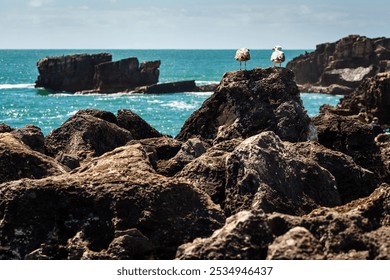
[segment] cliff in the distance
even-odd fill
[[[120,110],[117,114],[96,110],[82,110],[44,138],[38,127],[29,126],[21,129],[14,129],[4,124],[0,125],[0,259],[271,259],[390,259],[390,136],[385,134],[374,135],[373,127],[345,109],[324,107],[320,116],[314,118],[319,142],[306,140],[316,138],[316,130],[305,112],[291,70],[274,68],[226,73],[216,91],[187,121],[177,139],[160,134],[134,113],[128,110]],[[386,94],[387,90],[379,89],[381,81],[366,82],[371,91]]]
[[[363,36],[355,35],[351,35],[334,42],[317,45],[315,51],[298,57],[289,62],[286,67],[294,72],[296,77],[296,81],[300,86],[302,91],[313,92],[323,92],[335,94],[347,94],[356,89],[365,78],[372,77],[378,73],[390,70],[390,38],[377,38],[371,39]]]

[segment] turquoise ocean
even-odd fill
[[[160,73],[160,82],[165,82],[185,80],[195,80],[197,84],[202,85],[219,82],[225,72],[239,70],[239,63],[234,58],[235,50],[0,50],[0,123],[5,123],[15,128],[20,128],[29,123],[40,127],[45,135],[60,125],[79,110],[91,108],[109,111],[115,113],[120,109],[130,109],[139,115],[160,132],[174,136],[178,134],[184,122],[212,93],[181,93],[157,95],[127,94],[121,93],[109,94],[76,95],[68,93],[52,93],[42,89],[33,88],[38,75],[36,63],[39,59],[49,56],[57,56],[80,53],[94,53],[107,52],[113,54],[113,60],[118,60],[129,57],[137,57],[139,61],[152,60],[161,60]],[[340,96],[300,93],[304,105],[310,116],[318,114],[320,106],[325,103],[333,105],[338,103]],[[247,64],[247,69],[273,66],[269,60],[272,50],[251,50],[251,59]],[[286,50],[286,62],[305,52],[305,50]]]

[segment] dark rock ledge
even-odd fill
[[[38,127],[29,126],[16,130],[4,124],[0,125],[0,259],[305,259],[390,259],[390,164],[390,137],[386,134],[375,135],[372,125],[361,121],[354,108],[367,107],[371,116],[377,116],[382,126],[388,125],[386,110],[387,78],[380,76],[366,81],[361,88],[334,108],[324,107],[320,116],[311,121],[303,107],[293,74],[289,69],[270,68],[226,73],[214,94],[186,122],[176,139],[162,135],[131,111],[122,109],[116,114],[95,110],[82,110],[44,138]],[[383,97],[373,102],[369,98],[373,93]]]

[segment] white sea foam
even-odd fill
[[[172,102],[165,104],[161,105],[165,107],[170,107],[178,109],[192,109],[196,108],[196,106],[192,104],[189,104],[183,101],[172,101]]]
[[[195,81],[195,82],[197,86],[201,86],[214,84],[218,84],[221,82],[219,81]]]
[[[189,92],[189,94],[200,96],[210,96],[214,93],[212,92]]]
[[[75,110],[73,111],[72,111],[66,114],[66,116],[70,117],[75,115],[79,110]]]
[[[0,89],[19,89],[30,88],[34,88],[35,84],[0,84]]]

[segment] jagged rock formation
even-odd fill
[[[353,93],[341,99],[340,103],[337,109],[347,111],[349,115],[357,115],[364,111],[370,121],[375,117],[377,117],[380,124],[390,126],[390,71],[388,72],[380,73],[373,77],[365,80],[363,82]]]
[[[82,110],[45,138],[43,150],[41,133],[38,127],[28,126],[19,130],[0,123],[0,259],[173,259],[242,259],[389,259],[390,197],[390,137],[386,134],[374,135],[372,125],[363,122],[359,116],[341,106],[333,108],[325,106],[313,122],[317,126],[319,143],[305,140],[316,133],[303,108],[292,72],[286,69],[269,68],[227,73],[217,90],[187,122],[177,140],[159,133],[137,115],[129,110],[120,110],[117,114],[96,110]],[[373,83],[372,92],[378,92]]]
[[[225,73],[216,91],[209,99],[205,101],[201,108],[193,113],[186,122],[176,138],[181,141],[185,141],[193,137],[199,137],[209,141],[218,142],[235,138],[246,138],[257,134],[263,131],[271,130],[284,140],[295,141],[304,141],[308,139],[310,132],[310,120],[303,107],[298,89],[293,80],[293,73],[285,68],[256,69],[249,71],[240,71]]]
[[[323,92],[335,94],[347,94],[356,89],[365,78],[372,77],[378,73],[390,70],[390,38],[377,38],[371,39],[363,36],[355,35],[351,35],[336,42],[317,45],[315,51],[298,57],[289,62],[286,67],[294,72],[296,77],[296,81],[301,87],[301,91],[312,92]]]
[[[319,142],[328,148],[342,152],[352,157],[355,162],[365,168],[370,170],[375,173],[377,177],[386,182],[390,182],[390,175],[388,165],[390,158],[386,151],[390,145],[390,141],[385,137],[377,136],[390,126],[389,111],[389,104],[390,92],[389,88],[390,72],[378,73],[375,77],[366,79],[357,90],[339,101],[341,102],[335,107],[327,105],[322,106],[320,115],[313,118],[313,122],[317,129]],[[374,117],[378,118],[378,124],[373,124],[372,121]]]
[[[125,251],[125,256],[143,258],[174,258],[176,247],[199,236],[206,236],[222,225],[224,217],[219,207],[212,203],[208,196],[185,183],[158,175],[153,169],[141,144],[131,144],[119,148],[93,160],[75,172],[39,180],[28,180],[14,181],[0,185],[0,196],[2,200],[0,207],[1,225],[0,229],[1,245],[0,258],[48,258],[75,259],[120,258],[120,255],[111,255],[116,251]],[[140,252],[133,252],[131,248],[141,242],[148,244]]]
[[[10,133],[0,133],[0,183],[15,180],[22,178],[33,178],[38,179],[53,175],[56,175],[66,173],[67,169],[52,158],[33,150]]]
[[[308,260],[323,259],[389,259],[390,239],[390,218],[389,214],[390,200],[390,185],[384,184],[368,197],[357,200],[343,206],[332,208],[320,208],[302,217],[286,215],[279,213],[267,214],[257,211],[242,211],[227,219],[226,224],[207,238],[197,238],[193,242],[181,245],[178,249],[176,257],[180,259],[253,259],[264,258],[265,253],[267,259],[304,259]]]
[[[112,55],[107,53],[101,53],[99,54],[79,54],[56,57],[49,57],[42,59],[37,63],[39,74],[38,78],[36,82],[36,87],[43,87],[50,90],[76,92],[82,91],[87,92],[100,92],[109,93],[130,90],[140,86],[154,84],[158,82],[160,61],[152,61],[144,62],[139,65],[138,59],[133,57],[114,62],[112,62]]]
[[[295,152],[285,147],[289,143],[284,144],[273,132],[264,132],[249,138],[242,142],[226,159],[227,174],[225,191],[226,197],[224,203],[227,216],[234,214],[242,210],[253,209],[259,209],[268,213],[279,212],[300,215],[307,213],[319,206],[335,206],[341,203],[335,180],[331,173],[306,157],[301,157]]]
[[[47,154],[53,157],[58,157],[69,156],[79,161],[89,160],[93,157],[99,156],[118,147],[125,145],[129,140],[158,137],[163,136],[153,128],[135,113],[129,110],[119,110],[117,118],[114,114],[109,112],[87,109],[89,110],[81,110],[68,120],[60,127],[52,131],[45,139],[45,149]]]

